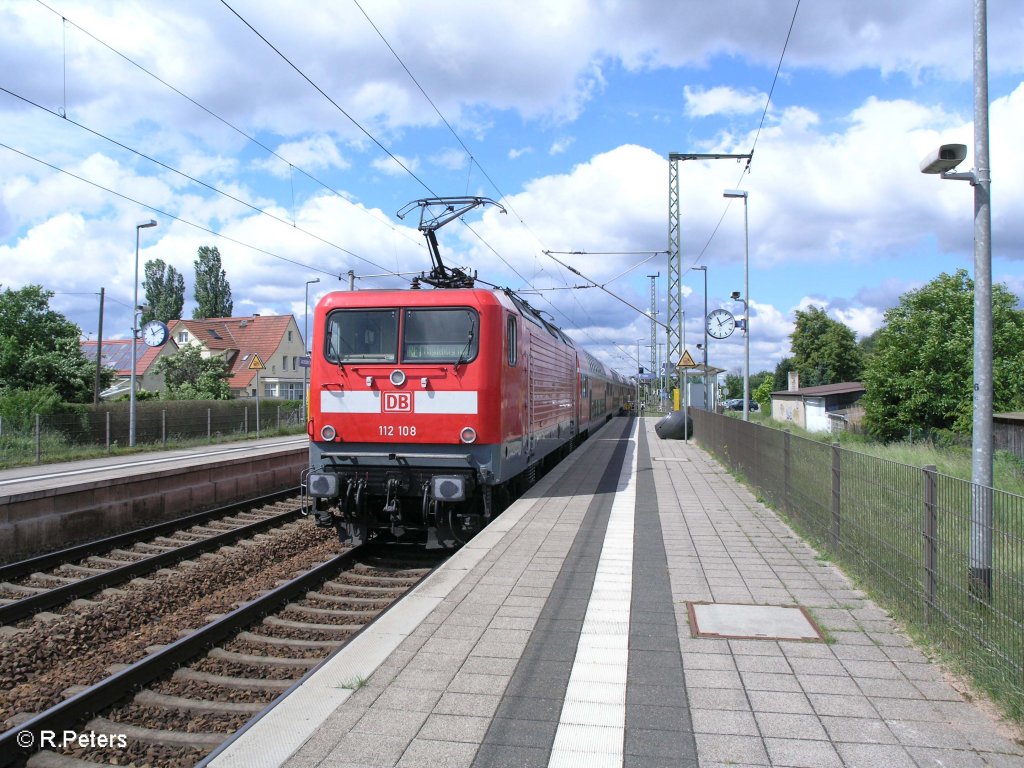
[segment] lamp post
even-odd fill
[[[922,161],[921,172],[940,175],[944,179],[969,181],[974,190],[974,306],[973,331],[972,469],[972,505],[970,523],[969,593],[976,599],[990,600],[992,591],[993,547],[992,528],[993,440],[993,345],[991,239],[991,170],[989,148],[989,116],[986,0],[974,0],[973,49],[974,121],[974,170],[960,173],[953,171],[967,156],[967,146],[959,144],[945,144]]]
[[[708,308],[707,301],[708,297],[707,284],[707,265],[690,268],[694,271],[702,271],[704,276],[704,341],[702,346],[698,344],[698,348],[703,349],[703,358],[704,406],[705,410],[709,410],[709,401],[707,389],[708,383],[708,337],[707,322]]]
[[[744,325],[745,347],[743,410],[743,421],[749,421],[749,343],[750,336],[749,321],[749,238],[748,215],[748,192],[744,190],[725,190],[723,194],[724,198],[742,198],[744,203],[744,225],[745,239],[744,262]]]
[[[320,282],[320,278],[316,278],[305,282],[304,319],[303,344],[304,348],[304,353],[307,358],[311,356],[311,351],[308,336],[308,293],[309,285]],[[302,406],[304,419],[308,420],[308,407],[307,400],[308,378],[309,365],[303,367],[303,377]]]
[[[157,221],[152,219],[136,225],[136,242],[133,289],[131,357],[130,392],[129,435],[129,447],[134,447],[136,443],[136,408],[137,344],[139,330],[138,325],[138,285],[140,229],[157,227]]]

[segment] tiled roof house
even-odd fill
[[[174,320],[169,323],[170,339],[179,347],[189,344],[200,346],[204,357],[219,356],[226,361],[230,369],[229,386],[234,397],[252,397],[256,395],[256,370],[250,367],[254,360],[254,355],[258,355],[265,368],[259,371],[260,396],[269,398],[302,399],[303,368],[299,366],[299,358],[304,355],[303,342],[294,316],[265,316],[257,314],[249,317]]]
[[[102,395],[106,397],[115,397],[128,394],[131,369],[131,339],[103,340],[102,359],[102,366],[116,369],[118,380]],[[158,347],[151,347],[139,340],[136,345],[136,374],[139,388],[152,392],[162,392],[164,387],[164,377],[154,371],[156,361],[162,357],[174,354],[178,347],[170,341]],[[98,341],[80,341],[80,347],[85,357],[95,363]]]

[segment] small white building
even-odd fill
[[[790,389],[771,393],[773,421],[790,422],[804,429],[814,432],[824,432],[845,429],[849,423],[859,423],[863,416],[863,408],[857,403],[866,391],[861,382],[848,382],[803,388],[799,388],[797,376],[791,374]]]

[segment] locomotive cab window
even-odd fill
[[[463,308],[447,308],[443,309],[405,309],[403,322],[402,362],[415,362],[434,362],[467,363],[476,357],[479,344],[479,321],[476,311]]]
[[[329,361],[338,363],[353,362],[397,362],[398,311],[393,309],[378,310],[337,310],[328,315],[325,337],[325,355]]]

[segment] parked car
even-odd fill
[[[726,410],[743,411],[743,399],[741,398],[727,399],[724,404]],[[748,411],[759,411],[759,405],[755,400],[750,400]]]

